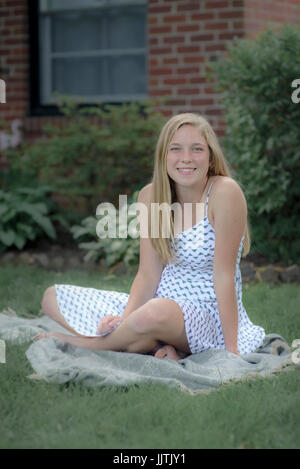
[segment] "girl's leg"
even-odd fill
[[[153,298],[139,308],[134,311],[109,335],[102,337],[90,338],[72,337],[65,335],[62,340],[84,348],[89,348],[101,350],[124,351],[134,353],[149,353],[161,342],[172,345],[177,349],[186,353],[190,353],[190,351],[185,333],[184,321],[182,312],[178,304],[174,300],[163,298]],[[49,316],[77,335],[79,335],[69,327],[63,325],[64,319],[59,310],[53,313],[53,308]],[[49,294],[53,298],[53,287],[50,287]],[[62,334],[59,335],[61,339]],[[42,305],[45,306],[43,301]]]
[[[87,337],[78,333],[74,330],[71,327],[66,321],[60,311],[58,305],[56,297],[56,291],[55,286],[51,286],[45,290],[41,304],[43,312],[59,324],[70,332],[80,337]]]

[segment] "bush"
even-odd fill
[[[262,253],[273,261],[282,261],[286,263],[299,262],[300,246],[298,239],[300,228],[300,186],[299,181],[300,159],[300,135],[299,131],[300,113],[300,104],[292,103],[291,96],[294,89],[291,85],[296,78],[300,78],[300,28],[285,25],[278,33],[268,30],[260,34],[257,40],[236,40],[228,49],[229,55],[211,66],[218,81],[217,90],[222,92],[226,125],[224,145],[235,175],[243,188],[247,197],[252,238],[253,251]]]
[[[51,187],[45,186],[41,186],[36,188],[28,187],[11,188],[10,190],[6,190],[0,189],[0,253],[14,246],[21,250],[25,246],[27,242],[46,236],[52,239],[56,239],[56,231],[53,222],[57,222],[66,227],[65,219],[55,209],[53,202],[48,198],[51,191]]]
[[[102,219],[90,216],[82,220],[81,225],[75,225],[71,227],[71,231],[75,240],[79,242],[79,248],[86,250],[87,254],[83,257],[85,261],[91,260],[96,261],[100,259],[104,259],[107,266],[111,266],[121,261],[128,265],[137,265],[139,262],[139,237],[133,237],[128,229],[129,224],[137,217],[134,215],[127,215],[127,223],[122,222],[125,217],[120,217],[121,210],[126,216],[126,205],[120,210],[116,210],[116,234],[128,232],[127,238],[98,238],[96,230],[97,223]],[[127,205],[137,202],[138,194],[137,190],[128,200]]]
[[[118,204],[118,194],[130,194],[148,182],[152,174],[155,145],[163,119],[162,114],[151,112],[152,102],[139,103],[132,103],[120,105],[88,106],[79,107],[72,99],[60,96],[59,107],[64,116],[69,118],[63,127],[45,126],[44,130],[45,134],[40,140],[22,148],[22,152],[26,154],[26,159],[15,155],[14,161],[24,168],[37,171],[41,182],[53,185],[55,193],[67,196],[72,208],[78,208],[81,202],[81,213],[87,214],[94,213],[99,203],[106,201]]]

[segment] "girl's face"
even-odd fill
[[[204,182],[208,172],[209,166],[209,148],[205,139],[199,130],[192,125],[188,124],[179,128],[173,137],[169,145],[167,153],[167,171],[170,178],[177,184],[185,186],[197,185]]]

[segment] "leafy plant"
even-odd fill
[[[53,222],[58,222],[63,226],[67,226],[65,221],[61,214],[55,211],[54,203],[47,197],[52,188],[48,186],[42,186],[35,188],[29,187],[17,188],[9,190],[0,189],[0,251],[2,252],[14,246],[21,250],[29,240],[32,241],[39,237],[46,235],[52,239],[56,239],[56,232]]]
[[[245,191],[248,203],[252,238],[253,251],[260,252],[273,261],[282,261],[286,263],[299,262],[300,254],[300,246],[298,239],[300,228],[300,187],[299,183],[300,161],[300,135],[299,131],[300,113],[300,105],[293,103],[291,96],[294,90],[291,85],[295,78],[299,78],[300,62],[300,31],[299,27],[285,26],[278,32],[268,30],[260,34],[256,40],[236,40],[228,49],[228,56],[222,58],[211,67],[217,76],[217,90],[222,94],[226,127],[224,142],[225,149],[236,176]]]
[[[71,207],[81,208],[81,213],[87,214],[93,213],[100,202],[107,200],[116,204],[118,200],[118,194],[129,194],[138,189],[148,181],[152,174],[153,160],[156,140],[164,118],[161,113],[153,111],[154,102],[131,103],[119,105],[85,106],[80,107],[73,99],[59,95],[57,104],[64,117],[63,125],[59,126],[47,125],[44,129],[44,136],[32,144],[25,144],[20,151],[27,157],[22,159],[18,154],[11,151],[9,155],[17,166],[36,171],[41,182],[53,186],[55,193],[67,196]]]
[[[79,248],[86,250],[87,254],[83,257],[85,261],[92,260],[97,262],[100,258],[104,258],[107,266],[111,266],[120,261],[128,265],[137,265],[139,261],[139,239],[133,236],[135,233],[128,229],[130,224],[136,219],[136,215],[128,214],[126,205],[119,210],[116,210],[116,234],[124,236],[127,234],[127,237],[107,238],[99,238],[97,234],[97,224],[102,218],[99,216],[94,217],[90,216],[82,220],[81,225],[75,225],[71,227],[74,239],[79,241]],[[138,190],[128,200],[127,206],[137,201],[138,195]],[[105,215],[108,224],[111,219]],[[110,222],[114,223],[114,218]]]

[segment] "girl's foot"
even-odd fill
[[[179,355],[174,347],[170,345],[165,345],[158,349],[154,355],[157,358],[169,358],[175,360],[179,360],[184,357]]]

